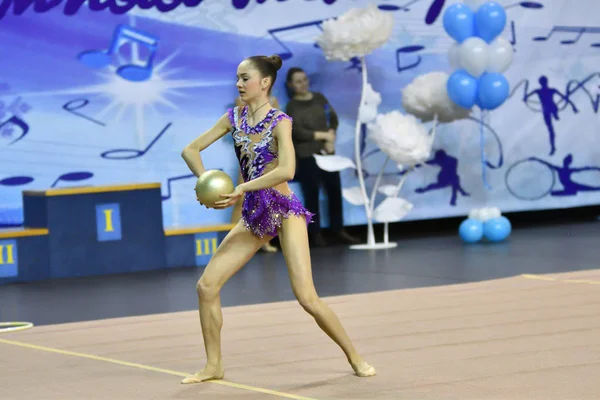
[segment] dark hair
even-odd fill
[[[271,85],[269,88],[268,92],[270,95],[271,90],[275,83],[277,76],[277,72],[282,66],[282,58],[278,55],[274,55],[270,56],[254,56],[247,58],[259,72],[263,78],[266,77],[271,77]]]
[[[290,89],[289,83],[291,83],[294,74],[300,72],[305,72],[302,68],[296,67],[292,67],[288,70],[286,78],[286,91],[288,95],[289,98],[292,98],[295,94],[291,88]]]

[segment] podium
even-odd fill
[[[163,230],[162,205],[160,183],[52,189],[43,191],[23,191],[24,226],[30,229],[47,229],[47,250],[48,278],[60,278],[121,273],[166,268],[165,236]],[[37,249],[36,252],[42,253],[44,249]]]
[[[206,266],[219,245],[235,224],[224,224],[219,225],[192,227],[166,229],[164,233],[166,238],[167,259],[167,263],[170,268],[193,266],[200,267]]]
[[[49,279],[49,238],[47,229],[20,229],[4,229],[0,230],[0,284],[18,282],[41,280]]]

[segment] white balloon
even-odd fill
[[[488,49],[489,59],[486,71],[494,73],[502,73],[506,71],[512,62],[513,56],[513,48],[510,42],[502,37],[498,37],[488,45]]]
[[[464,0],[465,5],[466,5],[470,8],[475,12],[476,12],[481,5],[487,2],[487,0]]]
[[[502,215],[500,209],[496,207],[491,207],[490,210],[490,219],[493,219],[498,218]]]
[[[475,77],[479,77],[485,72],[488,65],[488,61],[489,57],[488,52],[488,44],[482,39],[478,37],[470,37],[463,42],[460,46],[460,62],[462,67],[471,75]]]
[[[453,43],[449,49],[448,54],[448,60],[450,65],[452,69],[456,69],[461,66],[460,65],[460,44],[456,42],[454,43]]]
[[[480,213],[481,215],[481,209],[472,209],[469,214],[468,218],[470,219],[481,220]]]

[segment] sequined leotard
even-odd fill
[[[273,130],[281,119],[292,119],[288,115],[276,109],[271,109],[262,121],[252,128],[247,122],[247,106],[242,108],[236,107],[228,110],[228,117],[233,128],[232,135],[234,142],[236,155],[240,165],[242,176],[245,182],[259,177],[276,167],[278,154],[277,140],[273,135]],[[260,237],[268,236],[277,236],[277,228],[281,226],[282,219],[294,215],[300,215],[305,216],[307,223],[312,222],[313,213],[304,208],[297,196],[292,192],[285,194],[274,188],[268,188],[245,193],[242,208],[242,220],[248,230]]]

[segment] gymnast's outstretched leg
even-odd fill
[[[193,375],[187,377],[181,382],[185,384],[200,382],[213,379],[222,379],[224,375],[221,354],[221,329],[223,324],[220,297],[220,291],[224,284],[249,261],[252,257],[267,241],[271,240],[272,236],[266,236],[262,239],[246,229],[241,220],[226,236],[210,260],[197,284],[197,289],[199,305],[199,313],[207,360],[205,368]]]
[[[318,297],[313,281],[306,222],[304,217],[293,216],[283,220],[282,226],[279,231],[281,245],[288,269],[293,291],[301,306],[311,315],[322,330],[335,342],[341,347],[353,369],[358,376],[365,377],[376,375],[375,369],[363,360],[357,352],[335,313]]]

